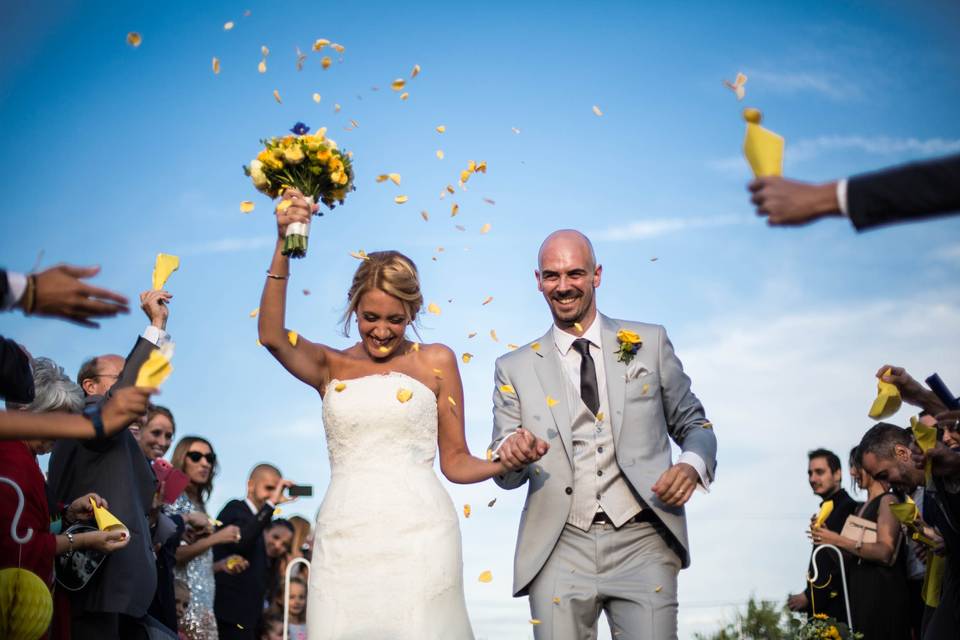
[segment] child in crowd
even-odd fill
[[[288,600],[289,623],[288,624],[288,638],[291,640],[307,640],[307,635],[306,618],[305,614],[307,597],[307,585],[305,581],[300,578],[292,578],[290,582]]]
[[[174,586],[175,594],[175,606],[178,625],[182,630],[185,625],[185,615],[190,602],[191,592],[189,584],[185,581],[181,579],[177,579]],[[187,637],[181,629],[178,633],[179,640],[187,640]]]
[[[260,636],[260,640],[283,640],[283,619],[282,614],[268,612],[262,617]]]

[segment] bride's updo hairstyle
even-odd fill
[[[400,300],[408,319],[414,321],[423,304],[423,297],[421,293],[418,272],[415,263],[400,252],[391,250],[374,252],[367,254],[367,259],[362,260],[354,275],[348,294],[348,305],[343,318],[344,324],[344,335],[349,335],[350,322],[358,307],[361,297],[370,290],[378,289]]]

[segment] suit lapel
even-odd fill
[[[572,431],[570,421],[570,410],[567,399],[567,392],[561,368],[562,366],[553,337],[552,328],[540,340],[541,347],[535,358],[535,370],[544,393],[543,402],[548,406],[566,451],[569,462],[573,465]],[[551,407],[548,401],[547,396],[556,401]]]
[[[626,365],[618,360],[616,352],[618,345],[616,335],[618,328],[614,322],[602,314],[598,314],[598,318],[601,322],[601,347],[603,355],[609,409],[611,414],[609,417],[613,432],[614,444],[618,441],[623,422],[623,415],[625,408],[626,374]]]

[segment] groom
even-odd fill
[[[540,248],[536,279],[553,315],[554,325],[537,341],[497,359],[492,450],[511,471],[494,479],[502,488],[513,489],[529,482],[528,496],[521,517],[514,569],[514,596],[529,595],[536,640],[596,638],[599,613],[605,611],[616,640],[677,638],[677,573],[690,562],[683,506],[699,484],[707,488],[715,473],[716,437],[662,326],[609,319],[596,311],[595,291],[602,278],[590,240],[578,231],[562,230],[549,235]],[[669,437],[683,450],[676,463],[672,463]]]

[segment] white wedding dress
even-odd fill
[[[393,373],[332,382],[328,385],[322,406],[331,468],[330,484],[318,514],[309,583],[307,617],[309,640],[429,640],[473,640],[473,635],[467,614],[463,589],[461,543],[458,516],[451,499],[433,470],[438,432],[437,397],[427,386],[406,374]],[[401,388],[413,393],[405,403],[397,398]]]

